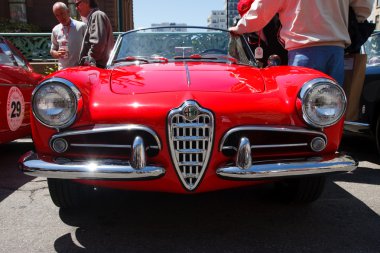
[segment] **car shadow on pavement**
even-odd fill
[[[380,155],[377,151],[376,144],[374,140],[374,138],[363,136],[348,134],[347,134],[343,136],[339,150],[348,153],[355,154],[354,157],[358,159],[360,161],[368,161],[373,163],[380,164]]]
[[[380,245],[378,238],[380,231],[380,217],[361,201],[329,179],[324,193],[321,199],[308,206],[279,203],[273,195],[272,188],[266,185],[256,187],[208,193],[196,195],[180,195],[156,193],[109,191],[100,194],[96,205],[89,208],[72,211],[60,209],[60,218],[66,224],[77,228],[74,233],[64,235],[56,239],[54,246],[57,252],[208,252],[346,252],[378,252]]]
[[[22,141],[23,139],[20,141],[16,141],[5,144],[0,144],[0,202],[27,183],[33,180],[35,178],[23,174],[18,167],[18,161],[21,155],[29,151],[34,149],[33,143],[29,140]]]
[[[375,141],[368,137],[359,136],[351,135],[345,135],[343,139],[341,144],[340,149],[350,154],[355,154],[352,156],[359,161],[359,167],[351,173],[347,173],[335,175],[334,178],[339,181],[352,182],[369,184],[374,185],[380,185],[380,154],[378,154]],[[371,168],[367,167],[371,164]]]

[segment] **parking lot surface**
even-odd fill
[[[17,161],[20,155],[33,148],[31,141],[26,139],[0,146],[0,252],[185,252],[353,252],[380,252],[380,157],[376,152],[374,144],[362,139],[349,137],[344,139],[341,149],[350,151],[360,161],[359,168],[350,174],[341,174],[333,175],[328,178],[326,189],[319,200],[308,206],[283,204],[273,196],[271,188],[264,186],[194,195],[178,195],[159,193],[100,190],[97,195],[97,203],[87,208],[71,211],[56,208],[50,199],[46,179],[30,177],[22,174],[17,168]]]

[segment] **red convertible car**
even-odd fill
[[[20,166],[27,175],[47,177],[51,198],[56,205],[62,207],[74,207],[86,200],[94,187],[106,187],[119,189],[181,193],[198,193],[265,183],[275,183],[280,194],[293,201],[308,202],[316,200],[322,192],[326,174],[353,171],[357,166],[357,162],[346,154],[337,152],[342,136],[346,103],[346,97],[341,87],[327,75],[310,69],[298,67],[275,66],[275,60],[267,68],[258,68],[252,53],[244,37],[233,37],[225,30],[187,26],[175,31],[162,27],[130,31],[119,36],[105,69],[88,66],[65,69],[46,77],[33,92],[32,105],[32,131],[36,152],[30,151],[20,158]]]
[[[32,92],[39,82],[43,77],[42,75],[35,73],[27,61],[17,49],[8,41],[0,36],[0,116],[0,144],[9,142],[11,141],[31,134],[30,125],[30,113],[31,96]]]

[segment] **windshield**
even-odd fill
[[[166,27],[152,28],[137,30],[125,33],[119,37],[114,50],[110,58],[108,65],[123,64],[133,64],[139,61],[139,64],[155,62],[184,61],[203,61],[226,62],[236,64],[253,64],[253,60],[252,53],[242,37],[231,37],[228,31],[216,29],[199,27],[177,27]]]
[[[380,65],[380,33],[376,33],[371,36],[364,45],[365,51],[365,52],[367,55],[367,64],[372,65]]]

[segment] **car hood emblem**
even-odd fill
[[[183,110],[183,115],[185,116],[186,120],[192,121],[199,115],[199,111],[197,107],[192,105],[190,105],[186,106]]]

